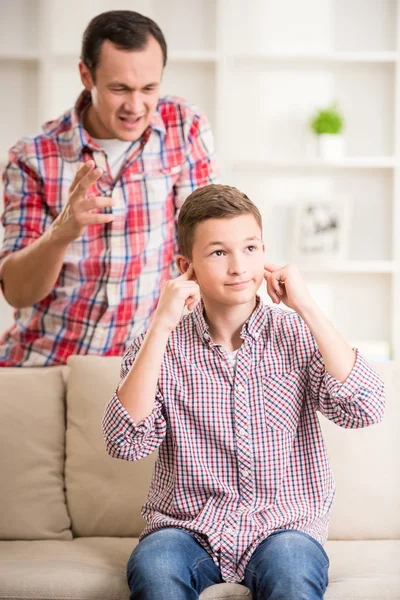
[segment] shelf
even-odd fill
[[[233,60],[244,61],[252,60],[259,61],[286,61],[290,62],[303,61],[321,63],[394,63],[400,58],[398,53],[394,52],[339,52],[322,54],[302,53],[253,53],[243,53],[232,56]]]
[[[168,53],[167,68],[169,63],[209,63],[209,62],[213,63],[217,61],[219,56],[218,52],[206,51],[190,51],[186,52],[182,51],[172,51]],[[63,52],[54,54],[54,59],[57,61],[66,62],[79,61],[79,53],[73,52]]]
[[[167,67],[169,62],[177,63],[182,62],[195,62],[199,63],[210,62],[216,62],[219,56],[217,52],[197,51],[181,52],[183,51],[171,51],[168,56]]]
[[[23,62],[38,62],[40,59],[39,55],[34,52],[21,52],[23,53],[9,52],[11,53],[0,52],[0,62],[8,61]]]
[[[235,167],[277,169],[311,169],[315,168],[320,169],[391,169],[396,166],[396,162],[395,158],[389,157],[382,158],[357,158],[338,161],[333,161],[309,160],[305,161],[287,160],[269,160],[263,161],[258,158],[253,160],[247,159],[239,159],[230,161]],[[0,158],[0,169],[4,168],[7,164]]]
[[[393,274],[395,271],[395,263],[392,261],[361,261],[363,260],[353,261],[349,261],[339,262],[321,261],[317,264],[300,264],[296,263],[299,269],[303,273],[317,273],[358,274],[375,274],[379,275],[384,274]]]
[[[264,168],[330,168],[334,168],[375,169],[390,169],[396,167],[396,161],[395,157],[349,157],[333,161],[328,161],[315,158],[313,159],[298,160],[294,159],[271,160],[269,159],[263,160],[258,157],[253,159],[232,159],[232,163],[236,166]]]

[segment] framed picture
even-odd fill
[[[351,197],[342,195],[331,195],[300,201],[295,207],[293,223],[292,249],[293,261],[301,263],[318,262],[325,260],[342,260],[347,259],[351,208]]]

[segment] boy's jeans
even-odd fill
[[[209,586],[222,582],[220,571],[209,555],[189,532],[173,528],[165,528],[149,534],[134,549],[127,566],[128,581],[131,592],[131,600],[197,600],[202,591]],[[328,584],[328,574],[329,560],[322,546],[307,534],[294,530],[279,530],[267,538],[257,547],[248,564],[242,583],[250,589],[254,600],[321,600]]]

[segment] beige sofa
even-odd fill
[[[133,464],[111,459],[105,451],[100,422],[105,404],[118,383],[120,360],[112,358],[72,357],[67,368],[27,369],[0,369],[0,593],[0,598],[10,600],[102,600],[127,600],[129,596],[125,572],[125,565],[143,526],[140,510],[151,475],[154,456]],[[382,363],[376,365],[387,385],[387,409],[383,423],[363,430],[343,430],[321,417],[330,456],[337,482],[337,492],[327,548],[331,560],[330,579],[326,600],[400,600],[400,366]],[[221,584],[208,588],[202,595],[202,600],[251,598],[244,586]]]

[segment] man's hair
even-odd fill
[[[81,54],[81,60],[89,69],[93,78],[100,59],[100,55],[103,42],[108,40],[114,44],[118,49],[136,51],[144,50],[147,45],[150,36],[154,37],[159,44],[163,54],[163,66],[165,67],[167,60],[167,45],[163,33],[156,23],[151,19],[136,12],[127,10],[114,10],[101,13],[92,19],[87,26],[83,35]]]
[[[262,218],[258,209],[248,196],[234,187],[216,184],[212,184],[197,189],[189,195],[183,204],[180,211],[177,224],[178,244],[180,253],[191,259],[196,227],[200,222],[210,219],[217,218],[232,218],[246,214],[252,214],[262,231]]]

